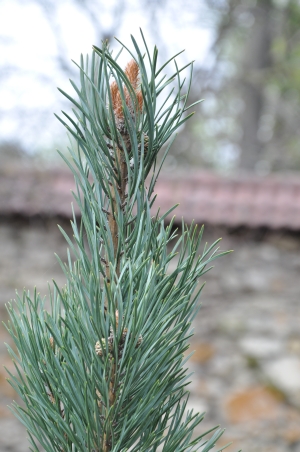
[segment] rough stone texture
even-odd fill
[[[207,413],[203,422],[197,429],[197,434],[218,424],[227,429],[219,443],[218,448],[230,441],[235,443],[226,450],[235,452],[241,448],[248,452],[300,452],[300,330],[299,326],[300,310],[299,296],[300,290],[300,238],[295,235],[263,232],[237,231],[232,234],[207,227],[210,232],[204,239],[210,242],[223,234],[222,249],[235,249],[234,253],[215,262],[215,268],[205,276],[207,283],[202,294],[202,307],[194,324],[195,332],[190,349],[196,352],[188,364],[194,373],[190,387],[191,395],[188,406]],[[31,290],[36,284],[38,291],[45,295],[47,291],[47,280],[56,279],[59,285],[63,285],[64,277],[54,256],[56,251],[64,260],[66,245],[56,225],[57,221],[36,220],[29,222],[17,220],[0,223],[0,304],[1,320],[6,320],[4,304],[14,296],[15,287],[21,292],[23,287]],[[26,434],[23,428],[6,407],[15,396],[12,390],[5,380],[5,371],[0,368],[0,452],[22,452],[28,449]],[[1,363],[12,368],[3,343],[9,340],[3,327],[0,331]]]

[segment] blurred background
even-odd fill
[[[90,53],[92,44],[100,46],[103,39],[108,39],[112,47],[119,48],[113,36],[130,46],[130,33],[137,37],[141,26],[150,46],[158,45],[160,64],[179,51],[186,49],[177,59],[181,66],[195,59],[190,103],[203,98],[193,117],[181,131],[172,147],[157,189],[159,204],[164,211],[180,201],[176,218],[205,225],[204,241],[212,242],[222,236],[221,249],[234,249],[234,253],[217,261],[213,270],[206,275],[207,284],[202,295],[202,307],[195,321],[195,333],[190,350],[196,350],[189,364],[193,372],[189,407],[208,413],[196,434],[219,424],[227,429],[218,446],[234,441],[227,451],[268,452],[300,452],[300,277],[300,126],[300,0],[110,0],[0,0],[0,317],[6,321],[5,303],[13,297],[16,290],[37,288],[44,295],[53,277],[62,286],[64,279],[54,256],[55,251],[64,259],[67,247],[57,227],[57,222],[70,232],[72,176],[54,149],[58,148],[67,155],[67,135],[52,113],[71,110],[70,105],[57,90],[57,86],[72,94],[69,78],[78,82],[78,70],[71,60],[79,61],[81,53]],[[6,372],[0,368],[0,452],[21,452],[29,450],[25,431],[5,406],[16,396],[5,380]],[[1,328],[0,362],[12,369],[4,344],[9,338]]]

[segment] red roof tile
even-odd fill
[[[285,228],[293,230],[300,230],[300,177],[295,174],[277,175],[271,175],[263,178],[252,175],[244,175],[225,177],[213,173],[200,171],[193,173],[185,173],[168,175],[163,173],[159,178],[155,191],[158,195],[155,205],[160,206],[162,212],[167,210],[175,204],[181,203],[175,212],[178,222],[183,218],[189,224],[193,219],[198,223],[206,223],[231,227],[243,226],[256,228],[261,227],[267,227],[272,229]],[[45,216],[59,216],[70,217],[72,197],[71,192],[75,187],[72,174],[68,170],[54,169],[43,171],[31,169],[14,168],[0,173],[0,215],[4,216],[16,214],[27,217],[36,215]],[[75,211],[79,213],[77,207],[74,202]]]
[[[199,172],[191,174],[165,175],[157,182],[158,202],[163,210],[167,210],[173,203],[182,202],[177,211],[177,216],[183,216],[186,222],[190,223],[193,219],[198,223],[207,223],[232,227],[244,226],[249,227],[267,227],[272,229],[285,228],[295,230],[300,230],[300,175],[294,174],[279,175],[275,174],[264,178],[253,175],[245,174],[227,177],[211,173]]]

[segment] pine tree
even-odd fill
[[[10,374],[10,383],[24,402],[22,406],[15,402],[11,408],[27,429],[32,451],[38,451],[38,441],[47,452],[87,451],[100,452],[116,451],[150,452],[211,451],[222,432],[216,427],[193,440],[192,432],[205,415],[186,411],[189,377],[185,366],[192,319],[197,311],[200,292],[198,279],[208,270],[207,265],[220,254],[216,243],[199,253],[203,227],[198,231],[195,225],[188,227],[183,223],[180,237],[175,241],[174,219],[165,227],[165,219],[174,208],[167,212],[153,215],[154,187],[161,168],[157,163],[158,152],[165,147],[163,162],[179,128],[193,114],[187,114],[187,101],[192,73],[192,64],[179,69],[174,56],[158,69],[156,47],[151,55],[141,32],[145,54],[132,36],[133,52],[122,44],[131,57],[124,71],[105,42],[101,48],[93,47],[92,58],[80,59],[80,87],[71,81],[78,100],[61,91],[75,106],[73,117],[63,111],[64,119],[59,118],[70,134],[72,160],[65,159],[75,177],[76,189],[74,197],[82,215],[79,222],[74,214],[72,223],[73,239],[61,230],[69,246],[68,264],[59,261],[66,277],[66,286],[61,290],[54,281],[54,289],[49,291],[49,303],[35,291],[32,297],[28,291],[7,306],[11,319],[7,327],[15,343],[15,349],[8,347],[16,369],[16,375]],[[163,72],[168,64],[174,64],[174,74],[168,78]],[[186,89],[182,72],[190,68],[190,80]],[[176,268],[168,273],[168,265],[176,261]]]

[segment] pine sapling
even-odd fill
[[[189,118],[187,102],[192,74],[192,64],[179,69],[174,56],[159,68],[157,47],[151,54],[141,32],[142,49],[132,36],[133,51],[122,45],[130,58],[124,70],[105,42],[101,48],[94,46],[91,58],[82,58],[79,66],[80,86],[70,81],[76,93],[76,99],[61,91],[74,104],[73,117],[64,111],[60,120],[69,132],[71,161],[63,157],[73,173],[76,183],[74,198],[81,212],[80,220],[74,215],[72,222],[72,239],[61,229],[69,247],[68,262],[64,263],[58,258],[66,278],[66,286],[60,289],[55,282],[46,301],[35,290],[32,296],[28,291],[7,306],[11,319],[7,326],[16,347],[8,349],[15,364],[16,374],[10,373],[10,382],[24,403],[13,402],[12,410],[26,427],[32,451],[38,451],[38,442],[48,452],[105,452],[114,451],[150,452],[211,451],[223,431],[214,427],[194,439],[193,430],[203,419],[204,415],[187,410],[189,376],[186,368],[188,341],[192,334],[191,322],[197,311],[200,292],[199,279],[208,269],[208,264],[221,254],[216,247],[217,242],[200,253],[199,248],[203,230],[183,223],[181,236],[175,242],[174,219],[165,227],[165,219],[174,208],[161,214],[154,212],[155,184],[162,165],[178,129]],[[169,64],[175,67],[170,77],[162,74]],[[190,70],[190,79],[187,85],[181,73]],[[164,154],[158,166],[157,153],[164,147]]]

